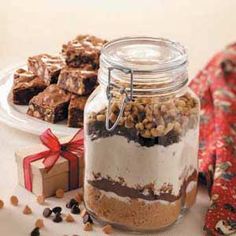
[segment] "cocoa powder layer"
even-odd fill
[[[117,199],[112,197],[108,197],[103,194],[96,188],[88,184],[87,184],[85,188],[85,201],[87,209],[92,212],[92,213],[97,219],[111,223],[117,226],[126,226],[129,230],[146,231],[152,231],[160,229],[166,227],[170,225],[176,221],[180,213],[181,207],[181,200],[179,199],[174,202],[170,203],[162,203],[161,201],[157,201],[150,203],[146,203],[145,201],[136,199],[130,199],[129,202],[121,201]]]

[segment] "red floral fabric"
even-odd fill
[[[199,164],[200,172],[205,178],[210,191],[211,201],[211,205],[206,213],[205,224],[204,228],[209,235],[228,235],[236,233],[236,43],[229,46],[223,51],[215,55],[202,71],[200,71],[190,84],[190,86],[200,98],[201,102],[201,114],[200,137]]]

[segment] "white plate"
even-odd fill
[[[6,124],[11,127],[30,133],[39,135],[48,128],[52,129],[52,130],[56,135],[61,136],[73,135],[78,129],[74,128],[70,128],[66,126],[66,121],[60,122],[56,124],[52,124],[32,117],[26,114],[27,106],[22,106],[13,104],[10,98],[10,93],[13,81],[13,74],[17,68],[21,68],[26,66],[24,64],[20,64],[2,71],[0,71],[0,121]]]

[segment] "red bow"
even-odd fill
[[[40,140],[45,146],[50,149],[36,154],[30,155],[24,158],[23,164],[24,172],[24,176],[25,186],[27,190],[32,191],[32,182],[31,163],[38,160],[43,159],[43,163],[47,172],[49,172],[58,160],[60,156],[61,156],[68,160],[69,164],[69,190],[79,187],[79,170],[78,166],[79,158],[82,157],[84,149],[83,134],[83,129],[80,129],[70,141],[66,143],[60,144],[58,138],[54,135],[50,129],[48,129],[40,135]]]

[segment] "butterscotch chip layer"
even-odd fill
[[[196,127],[198,123],[199,104],[196,99],[189,94],[187,92],[185,95],[178,97],[172,97],[165,100],[162,98],[138,98],[125,105],[124,111],[115,130],[111,132],[106,131],[105,122],[107,110],[106,108],[98,112],[90,112],[88,120],[88,131],[92,139],[109,136],[113,134],[127,136],[128,139],[138,142],[142,145],[147,146],[151,146],[155,144],[160,144],[166,146],[170,144],[178,142],[180,137],[184,135],[188,129]],[[122,101],[113,99],[110,110],[109,118],[110,126],[114,124],[118,118],[120,112],[121,102]]]

